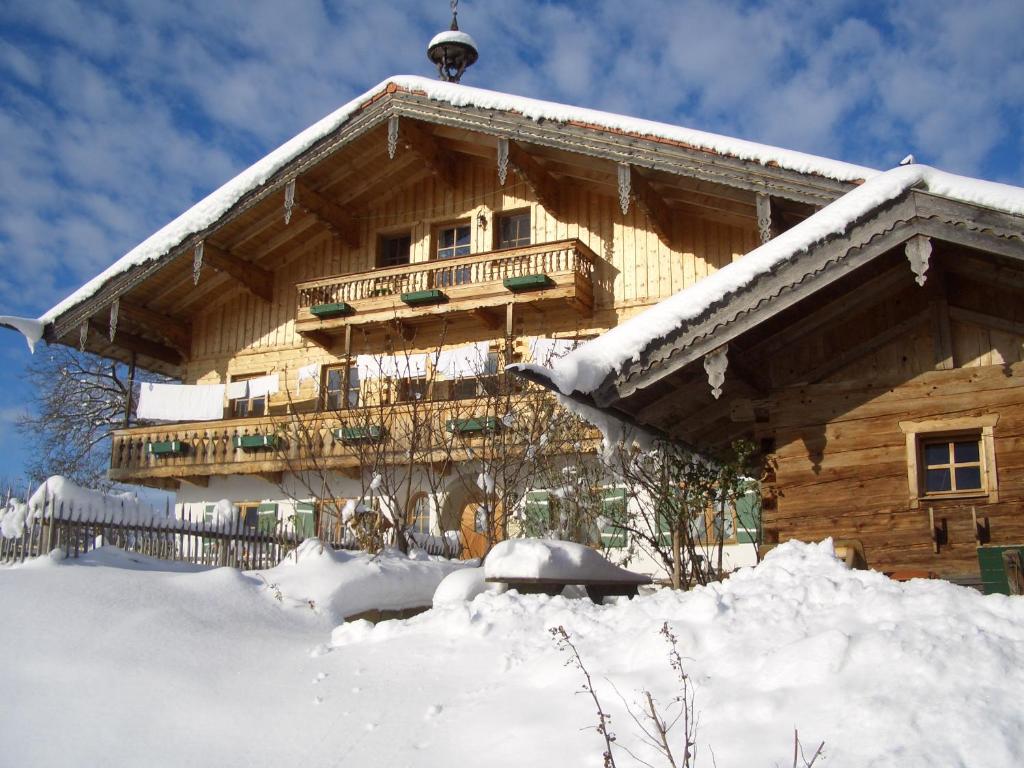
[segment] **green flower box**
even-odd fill
[[[490,432],[496,431],[499,427],[499,422],[497,418],[493,417],[474,417],[476,418],[454,419],[448,420],[446,426],[448,433],[464,434]]]
[[[258,435],[236,435],[233,439],[233,444],[235,448],[247,451],[276,449],[280,443],[280,438],[276,435]]]
[[[503,281],[503,286],[514,293],[545,289],[554,285],[554,281],[545,274],[533,274],[529,275],[506,278]]]
[[[354,308],[350,305],[344,302],[338,302],[336,303],[320,304],[310,307],[311,314],[321,319],[328,319],[350,315],[354,312]]]
[[[174,439],[169,441],[155,441],[146,443],[146,453],[153,456],[158,457],[182,455],[186,452],[186,446],[180,441]]]
[[[335,439],[343,443],[374,442],[378,441],[384,438],[386,431],[384,427],[379,425],[372,425],[364,427],[342,427],[334,430],[334,435]]]
[[[404,293],[401,294],[401,301],[411,306],[415,306],[435,304],[446,302],[449,298],[441,290],[435,289]]]

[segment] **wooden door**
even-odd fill
[[[460,518],[460,528],[463,545],[462,559],[479,558],[484,557],[488,550],[487,516],[478,500],[470,500],[463,506]],[[501,539],[500,512],[494,516],[491,543],[495,543]]]

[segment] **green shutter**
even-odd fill
[[[315,508],[313,504],[308,502],[298,502],[295,506],[295,510],[293,518],[293,524],[298,537],[303,540],[314,537],[315,535],[315,516],[314,512]]]
[[[621,526],[625,521],[627,512],[626,493],[625,488],[618,487],[605,489],[601,502],[601,508],[602,516],[606,521],[600,530],[603,548],[622,548],[628,545],[628,532]]]
[[[760,494],[756,491],[748,491],[747,493],[736,499],[735,505],[736,511],[736,539],[738,543],[757,543],[757,536],[760,525]]]
[[[209,504],[205,506],[204,510],[203,523],[210,523],[214,522],[214,517],[215,505]]]
[[[259,533],[264,534],[271,535],[275,533],[277,529],[278,517],[278,505],[275,503],[261,503],[258,508],[257,529]]]
[[[546,532],[550,527],[550,500],[549,493],[544,490],[535,490],[526,492],[524,500],[524,518],[526,533],[530,535]]]

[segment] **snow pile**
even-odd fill
[[[648,583],[648,578],[611,564],[600,553],[588,546],[568,541],[540,539],[512,539],[498,543],[486,557],[484,565],[485,577],[509,581],[518,579],[595,580],[607,580]]]
[[[432,605],[436,607],[451,603],[461,603],[471,601],[478,595],[486,592],[500,594],[507,590],[504,584],[486,582],[484,568],[480,567],[467,567],[453,572],[446,576],[437,587],[432,599]]]
[[[11,498],[6,506],[0,509],[0,536],[8,539],[21,537],[24,533],[25,523],[29,516],[29,509],[28,505],[16,498]]]
[[[521,364],[513,368],[534,370],[549,378],[563,394],[594,392],[609,375],[620,373],[626,365],[639,359],[644,350],[699,317],[717,303],[742,289],[783,262],[832,236],[846,232],[851,225],[882,205],[897,198],[911,188],[1016,215],[1024,215],[1024,189],[946,173],[924,165],[911,165],[897,168],[876,176],[785,232],[716,272],[581,346],[553,363],[549,369],[535,364]]]
[[[255,163],[145,240],[101,273],[42,315],[38,320],[48,324],[80,301],[92,295],[109,280],[135,266],[157,259],[201,234],[214,224],[244,196],[260,187],[309,148],[335,131],[391,86],[457,107],[464,106],[518,113],[534,121],[574,122],[640,136],[665,139],[693,147],[758,163],[845,181],[855,181],[873,176],[876,170],[696,130],[592,110],[532,99],[415,76],[396,76],[382,82],[325,117]]]
[[[463,567],[461,562],[429,557],[418,551],[409,557],[395,550],[386,550],[375,556],[360,552],[335,551],[321,543],[319,539],[312,538],[305,541],[276,567],[260,572],[273,595],[287,604],[308,607],[337,621],[372,610],[400,610],[430,606],[435,590],[447,575]]]

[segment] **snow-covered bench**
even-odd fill
[[[575,585],[584,587],[590,599],[599,604],[605,597],[618,595],[636,596],[640,586],[652,583],[650,577],[626,570],[610,563],[596,551],[584,545],[556,540],[518,539],[500,542],[488,555],[484,564],[485,582],[503,583],[523,594],[543,593],[550,595],[559,594],[566,586]]]

